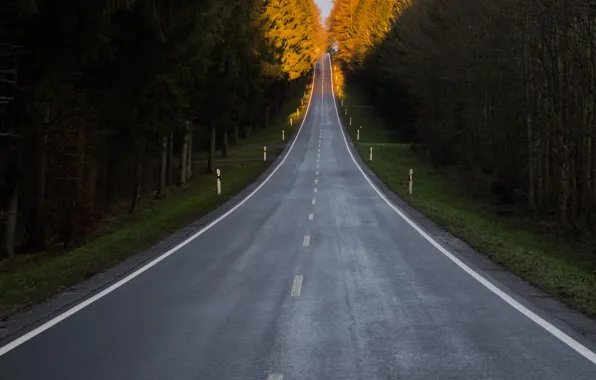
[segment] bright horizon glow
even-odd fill
[[[315,2],[319,8],[321,12],[322,21],[324,21],[327,16],[328,16],[331,9],[333,5],[332,0],[315,0]]]

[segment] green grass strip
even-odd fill
[[[414,207],[449,231],[512,272],[588,316],[596,316],[596,264],[592,256],[584,249],[575,247],[562,240],[539,232],[519,219],[503,217],[490,211],[490,206],[484,201],[472,198],[443,171],[431,168],[423,162],[418,155],[412,153],[407,144],[399,144],[390,129],[396,126],[389,126],[369,107],[350,107],[356,105],[366,104],[366,100],[355,89],[347,88],[343,103],[348,107],[348,115],[344,117],[344,110],[339,110],[345,126],[352,117],[352,126],[347,129],[361,157],[390,189]],[[408,176],[410,167],[414,169],[413,195],[408,195]],[[369,148],[373,146],[373,161],[369,162]],[[356,141],[356,132],[360,125],[360,142]]]
[[[194,177],[185,189],[176,192],[166,199],[152,202],[131,215],[125,216],[122,221],[111,226],[92,239],[85,245],[66,253],[47,253],[18,258],[15,262],[4,263],[0,269],[0,320],[5,319],[14,313],[66,289],[91,276],[116,265],[125,259],[148,248],[155,243],[214,209],[241,191],[258,177],[272,162],[269,158],[267,163],[257,160],[243,160],[218,165],[222,172],[222,196],[216,194],[216,176],[212,174],[203,174]],[[292,136],[292,132],[288,127],[289,117],[293,112],[295,130],[300,126],[295,114],[296,106],[301,103],[299,98],[287,104],[275,122],[267,128],[256,131],[234,149],[230,149],[230,157],[237,158],[263,157],[262,146],[272,144],[279,145],[271,153],[279,154],[282,150],[281,131],[285,130],[285,143]]]

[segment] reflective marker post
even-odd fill
[[[353,125],[352,124],[352,119],[350,116],[349,121],[349,126]]]
[[[292,127],[293,123],[292,118],[290,118],[290,127]]]
[[[264,160],[266,163],[267,159],[267,153],[266,146],[264,146]]]
[[[409,194],[412,194],[413,182],[413,169],[410,169],[409,174]]]
[[[359,132],[359,128],[357,131],[357,141],[359,141],[359,137],[360,133]]]
[[[282,130],[282,141],[285,141],[285,137],[284,130]]]
[[[345,115],[347,115],[347,108],[345,108]]]
[[[220,173],[220,169],[218,169],[216,170],[217,176],[217,192],[219,196],[221,193],[221,188]]]
[[[374,160],[373,159],[373,149],[374,148],[370,147],[370,161]]]

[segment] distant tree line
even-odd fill
[[[325,44],[319,11],[312,0],[119,0],[69,1],[65,0],[9,0],[0,5],[0,259],[20,252],[42,252],[51,241],[67,249],[82,243],[97,221],[125,198],[130,211],[135,211],[142,193],[163,196],[168,186],[183,185],[193,174],[191,163],[193,152],[209,150],[209,171],[214,169],[216,148],[225,155],[229,144],[235,144],[254,129],[264,127],[287,99],[302,93],[315,60]]]
[[[593,233],[596,226],[596,11],[593,0],[557,0],[336,0],[329,20],[330,38],[353,81],[365,86],[376,107],[391,122],[402,137],[419,145],[432,164],[457,167],[459,178],[492,196],[498,194],[502,202],[524,206],[529,214],[567,232]]]

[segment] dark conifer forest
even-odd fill
[[[225,0],[8,0],[1,3],[0,55],[0,258],[26,253],[42,252],[51,247],[67,250],[83,243],[98,221],[125,202],[125,212],[136,212],[141,197],[161,197],[170,188],[184,185],[193,175],[190,165],[193,153],[210,151],[208,170],[215,170],[216,151],[235,144],[253,130],[265,127],[289,98],[303,92],[316,58],[324,49],[325,39],[318,9],[312,0],[249,0],[245,1]]]
[[[328,21],[330,42],[337,50],[337,57],[353,82],[364,86],[372,104],[392,124],[405,142],[414,144],[432,166],[457,168],[457,178],[477,193],[496,195],[535,220],[559,232],[592,236],[596,225],[596,48],[596,14],[593,2],[586,0],[555,1],[551,0],[336,0]]]

